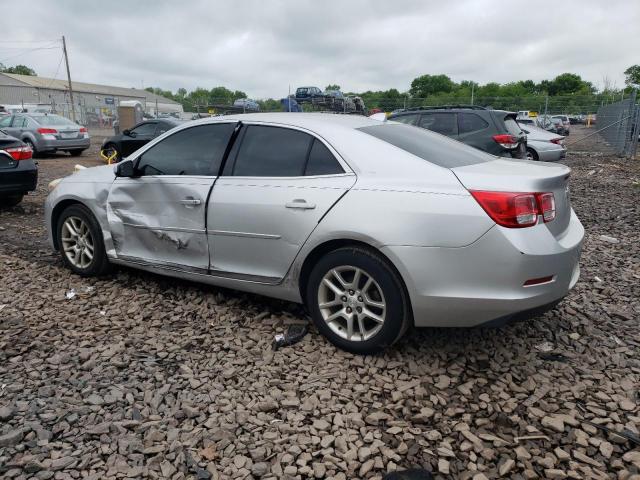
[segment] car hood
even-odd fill
[[[105,165],[103,166],[91,167],[80,170],[62,179],[66,183],[111,183],[115,178],[115,165]]]

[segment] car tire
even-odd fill
[[[36,148],[34,144],[31,139],[27,138],[26,138],[22,140],[25,144],[31,148],[33,153],[32,154],[33,158],[35,158],[39,153]]]
[[[18,195],[13,195],[0,198],[0,207],[10,208],[16,206],[23,201],[24,194],[16,194]]]
[[[61,213],[56,226],[57,242],[63,261],[67,267],[80,276],[97,276],[107,273],[111,267],[107,258],[101,228],[92,213],[84,206],[77,204],[68,207]]]
[[[306,305],[318,330],[332,343],[339,348],[357,354],[371,354],[379,352],[393,344],[404,334],[409,326],[410,311],[401,279],[385,259],[375,252],[359,247],[345,247],[327,253],[314,266],[308,278],[306,290]],[[359,272],[358,280],[355,276]]]
[[[530,148],[527,148],[526,159],[529,160],[538,161],[539,159],[539,157],[537,153],[534,149]]]
[[[75,157],[80,156],[83,152],[85,150],[70,150],[68,151],[70,155],[70,156]]]

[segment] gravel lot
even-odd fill
[[[573,204],[587,231],[578,286],[558,307],[539,319],[498,329],[426,329],[413,332],[382,356],[359,357],[332,348],[314,329],[298,345],[272,352],[273,335],[306,319],[297,305],[123,269],[103,279],[85,279],[72,275],[47,247],[43,222],[43,204],[49,180],[69,173],[75,163],[98,165],[95,148],[79,159],[60,155],[40,160],[40,187],[18,207],[0,212],[0,477],[24,479],[129,478],[380,478],[386,471],[422,466],[439,478],[483,479],[488,478],[640,478],[640,447],[626,438],[639,434],[640,340],[640,252],[639,163],[599,154],[596,140],[578,143],[566,163],[573,168],[572,193]],[[571,139],[587,130],[575,127]],[[65,296],[72,288],[78,293],[71,300]]]

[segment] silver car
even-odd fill
[[[181,125],[150,142],[117,165],[88,168],[61,180],[46,200],[45,213],[50,242],[71,270],[83,276],[106,273],[111,265],[126,265],[157,273],[270,296],[306,304],[317,327],[335,345],[358,354],[378,351],[396,342],[410,326],[473,326],[541,312],[561,300],[578,280],[580,252],[584,231],[569,202],[569,168],[563,165],[495,157],[433,132],[402,124],[344,115],[271,113],[210,118]]]
[[[90,147],[90,138],[87,129],[59,115],[42,113],[20,113],[0,119],[0,126],[4,131],[28,144],[32,148],[34,155],[45,153],[53,153],[57,151],[65,151],[74,156],[79,156],[82,152]]]
[[[536,160],[548,162],[553,162],[561,160],[566,157],[566,148],[564,144],[564,137],[550,132],[533,125],[527,124],[527,122],[522,120],[518,120],[520,126],[527,136],[527,158],[530,160]]]

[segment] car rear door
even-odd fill
[[[487,152],[493,153],[497,146],[491,135],[490,124],[476,113],[466,112],[458,112],[458,140],[466,144]]]
[[[447,136],[453,138],[457,138],[458,134],[458,130],[456,117],[456,113],[450,112],[431,112],[427,113],[423,113],[418,122],[418,126]]]
[[[216,177],[236,122],[199,125],[179,130],[143,151],[134,161],[136,176],[132,178],[116,178],[110,190],[107,200],[107,214],[110,231],[118,257],[133,262],[202,273],[207,273],[209,265],[209,254],[205,223],[206,203]]]
[[[211,256],[211,270],[213,274],[267,283],[276,283],[285,276],[296,255],[323,216],[355,182],[356,178],[337,154],[326,142],[301,129],[263,124],[244,125],[227,161],[223,174],[216,182],[211,195],[208,211],[208,231]]]

